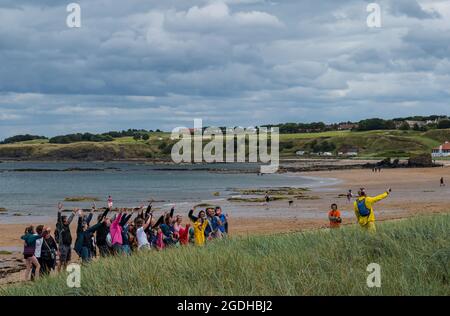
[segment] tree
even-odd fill
[[[145,133],[147,134],[143,134],[142,137],[142,139],[146,141],[149,140],[150,137],[149,134]]]
[[[141,135],[137,133],[136,132],[133,136],[133,138],[136,142],[137,141],[141,139]]]
[[[410,130],[410,125],[406,122],[404,122],[400,125],[399,130],[401,130],[405,131]]]
[[[373,119],[368,119],[360,121],[359,123],[358,130],[361,131],[379,130],[383,130],[388,129],[388,126],[387,121],[384,120],[379,118],[371,118]],[[393,121],[390,122],[394,123]]]
[[[439,121],[437,127],[439,129],[446,129],[450,128],[450,121],[449,119],[446,119]]]

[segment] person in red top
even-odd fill
[[[330,228],[339,228],[342,221],[340,212],[338,209],[338,208],[337,204],[333,204],[332,203],[330,213],[329,211],[328,216],[330,223]]]

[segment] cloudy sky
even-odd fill
[[[97,132],[134,128],[170,130],[178,126],[192,126],[194,118],[202,118],[205,125],[234,126],[248,126],[268,123],[321,121],[332,122],[354,120],[370,117],[391,117],[421,114],[450,114],[450,0],[395,0],[377,1],[382,10],[382,28],[367,27],[367,4],[374,1],[352,0],[220,0],[216,1],[198,0],[78,0],[81,10],[81,28],[68,28],[66,7],[71,1],[51,0],[0,0],[0,138],[23,133],[52,135],[84,131]]]

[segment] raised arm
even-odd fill
[[[110,210],[111,209],[107,208],[106,209],[103,213],[98,221],[98,222],[102,222],[106,217]]]
[[[91,211],[86,218],[86,220],[85,220],[88,225],[89,225],[93,217],[93,211]]]
[[[58,204],[57,208],[58,206],[57,219],[57,223],[58,225],[62,225],[62,214],[61,214],[63,206],[62,203],[58,203]]]
[[[145,218],[145,220],[148,219],[150,213],[151,215],[152,211],[152,204],[150,203],[147,208],[145,214],[144,220]]]
[[[390,192],[389,190],[384,193],[374,197],[368,197],[366,198],[368,203],[372,204],[380,201],[388,197]]]
[[[149,218],[147,220],[143,226],[144,231],[147,231],[150,227],[151,229],[151,223],[153,216],[153,214],[151,213]]]
[[[78,218],[77,229],[77,233],[83,232],[82,231],[82,227],[83,219],[81,215]]]
[[[92,233],[99,229],[99,228],[103,223],[103,221],[99,222],[86,230],[86,232],[91,233]]]
[[[163,223],[164,219],[164,215],[163,215],[161,216],[160,216],[158,220],[152,228],[158,227],[159,226]]]
[[[131,213],[129,214],[125,214],[122,218],[120,224],[120,226],[124,227],[128,222],[131,218],[133,214]]]
[[[191,209],[188,214],[188,217],[194,222],[196,222],[198,218],[197,217],[193,215],[194,210],[192,209]]]
[[[74,210],[67,220],[67,221],[68,224],[66,225],[70,225],[75,216],[76,212],[75,210]]]

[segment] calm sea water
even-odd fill
[[[98,198],[102,202],[97,202],[97,206],[105,206],[108,195],[113,197],[115,207],[133,207],[151,199],[157,200],[154,205],[161,208],[167,207],[174,202],[178,208],[188,208],[198,203],[215,201],[220,204],[220,200],[224,200],[233,194],[233,188],[253,188],[286,186],[299,187],[316,187],[330,181],[290,174],[274,174],[259,176],[255,173],[238,172],[249,170],[258,170],[258,166],[249,164],[225,164],[181,166],[154,165],[139,163],[121,163],[117,162],[105,163],[74,163],[66,162],[62,163],[26,162],[2,162],[0,166],[0,206],[7,209],[9,213],[0,215],[0,223],[24,221],[19,215],[33,216],[54,216],[57,202],[73,196],[90,196]],[[104,171],[23,171],[23,169],[40,169],[65,170],[69,168],[100,169]],[[91,203],[74,203],[64,202],[65,209],[70,209],[74,207],[90,207]],[[215,169],[226,169],[226,173],[211,171],[204,168]],[[213,192],[219,192],[221,196],[215,197]],[[160,170],[169,168],[172,170]]]

